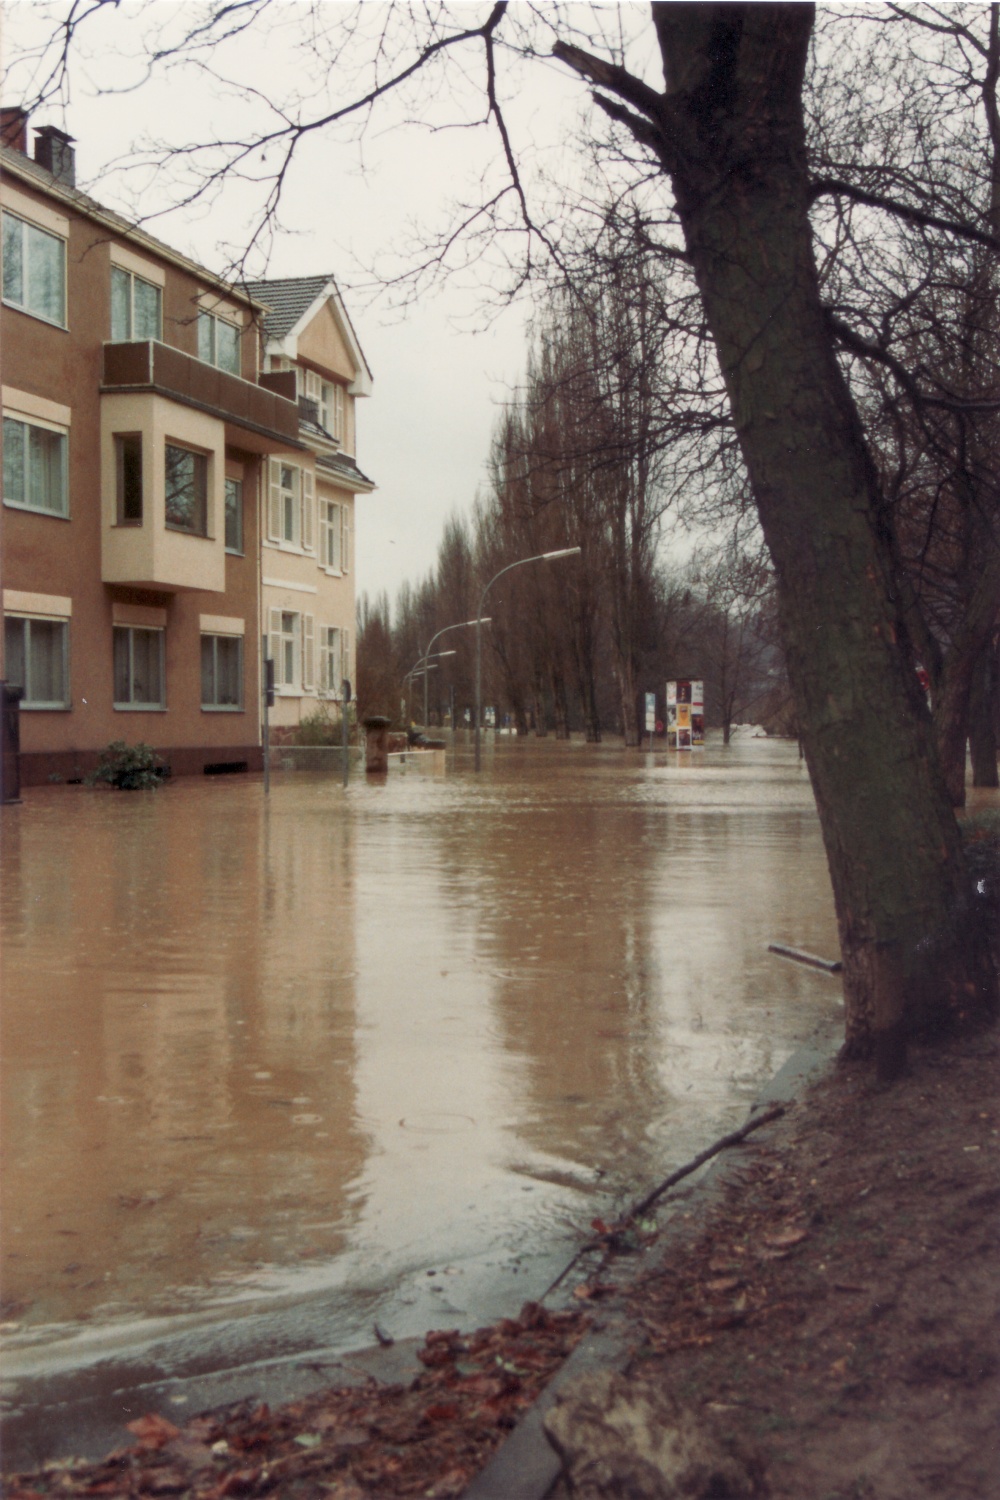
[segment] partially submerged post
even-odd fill
[[[389,718],[377,715],[364,718],[364,724],[366,735],[366,770],[367,774],[388,773],[388,729],[390,722]]]

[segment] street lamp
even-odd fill
[[[426,653],[419,658],[414,667],[404,676],[404,681],[411,681],[417,675],[424,674],[424,725],[426,729],[427,699],[427,675],[430,670],[435,670],[437,658],[458,654],[453,649],[433,654],[435,665],[427,665],[431,660],[430,655]]]
[[[507,565],[491,578],[482,591],[479,605],[476,636],[476,694],[475,717],[475,771],[479,772],[481,768],[480,726],[481,712],[481,631],[479,627],[482,617],[482,611],[488,591],[497,580],[512,569],[531,563],[544,560],[550,561],[580,554],[582,549],[578,546],[560,549],[518,560]]]
[[[443,627],[432,637],[422,660],[426,660],[430,657],[431,648],[442,635],[453,630],[491,623],[491,619],[487,617],[457,623]],[[427,728],[428,709],[427,700],[427,682],[425,677],[424,727]],[[453,651],[437,654],[441,655],[457,654]]]

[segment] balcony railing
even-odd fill
[[[278,393],[217,368],[168,345],[155,341],[104,344],[103,391],[151,392],[208,413],[243,432],[243,445],[260,451],[302,448],[298,437],[299,415],[297,404]]]

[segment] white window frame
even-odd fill
[[[244,693],[244,661],[243,638],[237,635],[228,635],[203,631],[200,636],[201,706],[203,712],[240,713],[245,712]],[[206,701],[204,690],[204,668],[203,659],[205,643],[211,642],[213,689],[218,693],[218,653],[220,641],[235,642],[239,660],[238,676],[239,680],[239,700],[236,704],[220,703],[216,701]]]
[[[4,283],[2,300],[9,305],[54,327],[67,328],[67,296],[66,238],[36,224],[4,207],[1,216],[3,221],[9,221],[20,226],[22,281],[22,300],[16,300],[14,296],[8,294]],[[61,248],[61,315],[55,318],[31,305],[31,257],[29,251],[32,236],[37,235],[56,242]]]
[[[311,554],[315,552],[315,520],[316,512],[315,477],[312,471],[280,458],[269,459],[268,484],[267,527],[268,539],[284,550],[292,550]],[[291,477],[290,485],[284,482],[283,470],[288,470]],[[292,535],[287,535],[287,523],[290,519]]]
[[[69,490],[69,428],[63,425],[18,412],[3,410],[3,423],[16,423],[25,428],[25,463],[24,470],[26,493],[30,493],[29,461],[30,453],[30,437],[26,429],[34,428],[55,434],[62,438],[62,496],[63,508],[58,510],[31,504],[28,499],[16,499],[6,494],[6,461],[3,474],[3,502],[8,507],[63,520],[70,519]],[[6,432],[3,453],[7,453]]]
[[[312,614],[277,607],[270,607],[269,655],[275,664],[275,690],[279,695],[295,696],[316,693],[315,672],[315,620]],[[290,675],[287,669],[289,648],[291,648],[292,669]],[[291,622],[286,628],[285,620]]]
[[[162,288],[147,277],[142,276],[128,267],[113,262],[111,268],[111,342],[142,342],[151,338],[157,341],[162,341],[163,313],[162,309],[163,293]],[[138,338],[135,333],[135,285],[138,281],[156,293],[157,307],[157,332],[152,335],[145,334]],[[114,280],[116,273],[128,279],[128,302],[127,317],[128,331],[123,335],[116,334],[114,328]]]
[[[64,711],[71,708],[70,687],[70,648],[69,621],[66,617],[57,615],[23,614],[13,611],[4,611],[4,631],[8,621],[20,621],[23,627],[23,652],[25,665],[23,691],[20,708],[27,711]],[[62,697],[57,700],[32,699],[31,627],[37,622],[61,627],[62,655]]]
[[[167,698],[165,649],[165,630],[161,627],[142,626],[116,623],[113,628],[112,673],[114,691],[115,664],[114,659],[114,638],[120,631],[128,634],[129,681],[133,681],[134,639],[137,632],[159,636],[159,669],[161,697],[159,701],[125,700],[114,699],[113,704],[114,711],[131,712],[166,712]]]
[[[329,576],[343,576],[350,572],[351,511],[349,505],[321,496],[319,502],[319,540],[318,563]]]
[[[318,691],[321,696],[339,701],[341,697],[341,685],[343,674],[341,670],[342,662],[341,629],[336,626],[321,624],[319,628],[319,666]]]

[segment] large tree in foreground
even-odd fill
[[[810,179],[802,94],[814,16],[811,5],[653,4],[650,21],[664,76],[662,89],[625,65],[628,47],[571,33],[583,7],[511,7],[500,0],[478,25],[473,7],[388,7],[372,53],[371,84],[321,110],[276,111],[276,125],[246,145],[236,142],[220,175],[279,159],[269,206],[272,213],[292,156],[308,132],[366,118],[382,97],[468,49],[484,58],[485,119],[496,126],[510,185],[465,214],[466,229],[488,232],[507,201],[529,222],[530,210],[497,83],[505,48],[537,56],[538,41],[521,28],[550,26],[557,32],[554,55],[593,86],[598,105],[635,144],[617,166],[668,218],[676,209],[684,248],[660,246],[659,254],[691,268],[726,388],[735,432],[774,567],[788,669],[829,859],[844,960],[848,1052],[876,1050],[887,1073],[898,1065],[908,1032],[996,1014],[997,978],[979,925],[899,597],[888,511],[857,409],[837,357],[834,330],[822,303],[809,212],[820,185]],[[203,61],[219,31],[253,26],[269,0],[217,5],[186,37]],[[946,231],[929,182],[909,203],[875,205]],[[564,247],[547,224],[531,235],[565,264]],[[951,226],[995,251],[990,224]],[[412,30],[409,45],[394,62],[389,31],[400,24]],[[425,264],[433,274],[445,264],[456,239],[452,234]],[[841,180],[825,189],[874,201],[858,184]],[[331,48],[330,75],[357,78]],[[609,12],[594,8],[597,33]]]
[[[577,46],[556,44],[556,55],[596,86],[598,103],[658,159],[673,188],[685,241],[730,397],[734,424],[776,574],[784,644],[832,877],[844,960],[848,1050],[876,1049],[887,1073],[899,1063],[905,1034],[914,1028],[995,1013],[997,977],[973,910],[956,822],[947,795],[900,608],[878,477],[833,345],[819,287],[809,219],[811,195],[802,94],[814,9],[806,5],[655,4],[652,11],[664,69],[663,92]]]

